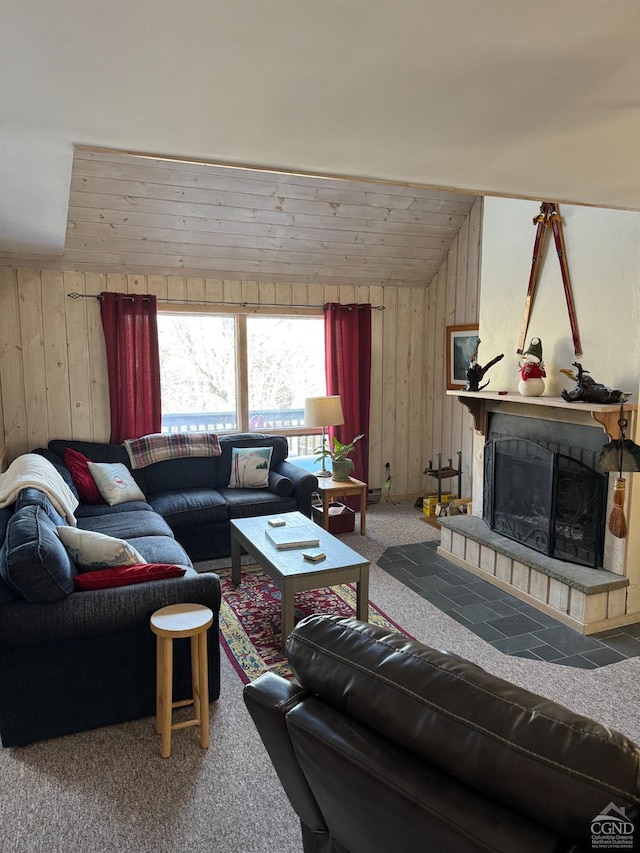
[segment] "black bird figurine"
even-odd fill
[[[561,395],[566,402],[583,402],[601,404],[617,404],[626,402],[630,398],[631,394],[618,389],[614,389],[594,381],[588,370],[583,369],[580,363],[574,361],[573,366],[578,369],[574,371],[569,368],[564,368],[559,371],[577,383],[575,388],[570,391],[562,390]]]
[[[470,365],[466,372],[467,384],[464,391],[476,392],[486,387],[488,382],[481,386],[479,385],[485,374],[489,369],[503,358],[505,354],[501,354],[495,357],[483,367],[477,363],[477,359],[478,349],[481,341],[478,337],[475,350],[470,359]]]

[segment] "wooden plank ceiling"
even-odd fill
[[[77,149],[74,155],[64,256],[45,260],[1,256],[1,265],[158,275],[183,275],[225,279],[330,284],[429,286],[475,201],[474,196],[434,189],[408,187],[384,183],[313,177],[153,158],[101,150]]]

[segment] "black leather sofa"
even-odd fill
[[[640,750],[628,738],[559,705],[491,675],[470,662],[357,620],[315,615],[299,622],[287,641],[287,651],[298,685],[269,672],[245,687],[244,698],[291,803],[300,818],[305,853],[404,853],[485,851],[562,853],[592,850],[592,842],[609,842],[609,849],[618,849],[612,830],[627,842],[640,832]]]

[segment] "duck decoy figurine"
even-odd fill
[[[576,387],[570,391],[562,390],[561,395],[566,402],[583,402],[601,404],[617,404],[626,402],[632,395],[619,389],[613,389],[595,381],[591,376],[589,371],[583,368],[580,362],[574,362],[572,366],[577,369],[564,368],[559,371],[576,383]]]

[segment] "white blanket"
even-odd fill
[[[20,491],[28,487],[36,487],[46,494],[56,510],[74,527],[77,523],[73,513],[79,502],[54,466],[46,459],[38,454],[28,453],[16,458],[4,473],[0,475],[0,508],[5,507],[15,502]]]

